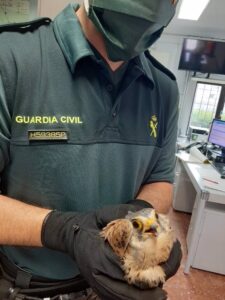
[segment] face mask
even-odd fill
[[[84,0],[86,10],[89,17],[103,36],[108,56],[111,61],[127,61],[143,52],[151,46],[160,36],[163,31],[164,27],[168,25],[175,13],[175,6],[172,0]]]

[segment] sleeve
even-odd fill
[[[146,183],[161,182],[167,182],[172,183],[174,182],[175,164],[176,143],[177,139],[178,116],[179,102],[179,94],[177,85],[176,81],[173,81],[170,87],[170,91],[168,95],[170,95],[169,102],[168,100],[169,105],[165,105],[164,109],[165,127],[165,134],[161,149],[158,152],[155,157],[157,157],[156,162],[151,171],[149,175]]]
[[[9,147],[10,135],[10,130],[11,118],[7,104],[4,86],[3,85],[3,81],[1,75],[0,76],[0,174],[9,161],[9,150],[8,152]]]

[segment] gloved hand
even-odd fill
[[[124,217],[128,211],[136,211],[150,206],[146,201],[135,200],[129,204],[124,204],[106,207],[97,211],[86,214],[72,213],[65,213],[53,211],[48,216],[43,224],[42,231],[42,241],[43,245],[49,248],[62,251],[69,253],[72,258],[75,259],[81,273],[101,298],[105,300],[111,300],[120,299],[124,300],[133,299],[149,299],[153,300],[166,299],[165,293],[161,288],[157,288],[149,290],[141,290],[133,286],[128,285],[124,280],[123,272],[120,266],[120,260],[114,253],[109,246],[99,235],[100,231],[109,221]]]

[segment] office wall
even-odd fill
[[[64,7],[70,3],[81,3],[84,1],[82,0],[44,0],[39,0],[39,15],[48,17],[53,18],[57,15],[59,11],[61,11]]]
[[[174,73],[177,79],[179,89],[180,97],[180,104],[179,106],[180,110],[179,125],[178,123],[179,130],[179,134],[185,135],[186,133],[189,122],[189,119],[191,111],[196,87],[197,83],[196,78],[193,78],[193,72],[182,71],[178,70],[179,59],[184,36],[179,36],[167,34],[163,34],[159,40],[151,47],[150,51],[154,57],[155,57],[169,69]],[[210,78],[206,80],[206,82],[219,83],[225,84],[225,76],[212,74],[214,75],[210,75]],[[205,74],[198,74],[196,76],[201,79],[198,79],[204,81],[205,79]]]

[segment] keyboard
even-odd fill
[[[212,162],[212,166],[218,171],[220,175],[225,172],[225,163],[217,162]]]

